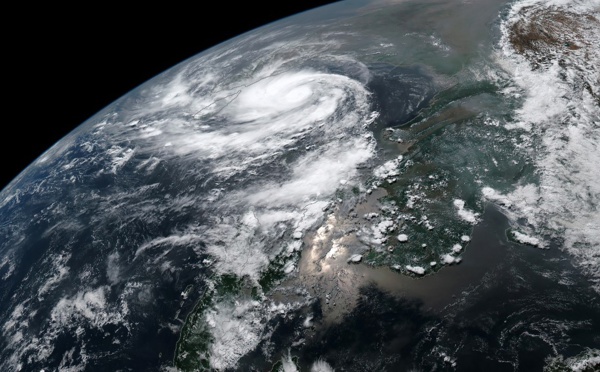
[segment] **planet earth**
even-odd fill
[[[115,101],[57,142],[0,192],[0,371],[233,371],[597,371],[600,367],[600,32],[600,2],[577,0],[348,0],[286,18],[237,37],[178,64]]]

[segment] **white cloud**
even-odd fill
[[[320,359],[316,361],[315,361],[311,367],[311,368],[310,372],[334,372],[335,370],[325,361],[321,359]]]
[[[463,220],[472,224],[476,224],[478,222],[478,218],[479,214],[470,210],[466,208],[465,207],[465,203],[463,200],[459,199],[454,199],[453,204],[457,211],[458,216]]]
[[[525,219],[536,235],[560,238],[564,243],[563,248],[575,256],[581,268],[590,275],[596,283],[596,289],[600,292],[600,233],[597,227],[600,216],[598,205],[600,185],[597,181],[600,158],[600,108],[588,90],[581,87],[587,84],[598,94],[596,82],[600,80],[600,73],[595,66],[600,65],[600,49],[596,48],[600,41],[600,22],[587,20],[584,15],[600,10],[600,1],[555,0],[551,1],[525,0],[514,3],[502,28],[503,34],[501,59],[505,69],[512,74],[518,94],[523,94],[524,99],[511,128],[528,130],[534,134],[530,138],[530,155],[538,172],[539,183],[521,185],[505,196],[484,191],[487,198],[510,207],[511,217]],[[515,52],[509,41],[510,26],[516,21],[528,22],[531,12],[549,8],[565,11],[567,15],[575,13],[575,19],[586,19],[581,25],[565,28],[561,39],[576,40],[579,48],[564,53],[559,49],[554,49],[547,55],[547,61],[534,71],[526,59]]]

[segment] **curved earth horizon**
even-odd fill
[[[600,1],[562,0],[383,1],[341,1],[248,32],[190,58],[146,82],[96,114],[49,149],[0,192],[0,369],[4,371],[83,371],[105,370],[158,371],[376,371],[489,370],[595,371],[600,365],[600,149]]]

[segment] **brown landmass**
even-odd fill
[[[524,56],[532,65],[532,69],[537,69],[546,63],[557,60],[562,67],[581,69],[570,65],[569,58],[574,57],[582,60],[587,64],[593,64],[598,53],[598,40],[600,40],[600,21],[593,14],[578,14],[564,9],[532,6],[523,8],[520,12],[520,18],[509,27],[509,41],[516,52]],[[591,75],[584,73],[589,78],[583,78],[583,88],[590,93],[600,107],[600,97],[598,75],[593,73]]]

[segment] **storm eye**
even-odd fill
[[[390,1],[345,1],[268,25],[192,57],[121,97],[53,146],[0,192],[0,371],[142,370],[147,371],[300,371],[597,370],[600,365],[600,248],[599,117],[600,15],[597,1],[566,0]],[[55,88],[33,83],[26,96],[29,109],[3,132],[3,147],[14,149],[10,127],[21,126],[36,134],[30,118]],[[76,109],[66,98],[44,115],[43,125],[52,126]],[[227,14],[242,14],[239,1]],[[95,51],[124,59],[112,49]],[[165,23],[151,24],[164,32]]]

